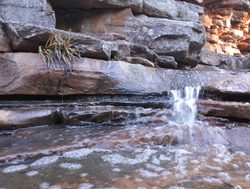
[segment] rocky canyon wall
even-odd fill
[[[166,0],[59,0],[1,0],[0,5],[0,97],[19,96],[30,96],[34,98],[40,96],[59,97],[65,95],[146,95],[154,93],[160,95],[173,89],[201,85],[206,94],[214,96],[215,99],[219,99],[232,101],[237,99],[236,106],[238,102],[243,103],[249,101],[250,87],[250,79],[248,71],[250,67],[249,46],[249,1],[231,0],[223,1],[203,0],[190,0],[184,1]],[[81,57],[71,59],[72,68],[69,78],[65,77],[65,70],[60,66],[48,66],[39,52],[55,34],[71,42],[70,47],[75,48]],[[250,119],[244,115],[237,118]],[[63,61],[62,57],[58,62]]]

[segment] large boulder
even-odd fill
[[[182,20],[186,21],[199,22],[199,15],[203,13],[203,8],[199,6],[183,2],[179,2],[174,0],[167,0],[169,1],[161,0],[110,0],[106,1],[100,0],[86,0],[82,1],[76,0],[63,0],[65,1],[57,0],[51,0],[51,2],[54,7],[68,9],[72,8],[79,9],[100,9],[127,8],[131,8],[134,14],[144,14],[150,16],[162,18],[167,18],[177,20]]]
[[[180,89],[184,86],[195,86],[200,85],[208,92],[215,94],[233,95],[237,99],[237,95],[241,96],[249,97],[250,93],[250,77],[249,73],[237,73],[225,71],[191,71],[169,70],[147,67],[136,64],[130,64],[126,62],[118,61],[107,61],[87,58],[77,59],[73,62],[73,68],[71,76],[65,79],[64,71],[60,69],[52,70],[48,69],[46,64],[42,60],[37,53],[6,53],[1,55],[0,62],[0,95],[83,95],[100,95],[107,94],[111,95],[116,94],[147,94],[168,92],[173,89]]]
[[[17,0],[19,1],[13,0],[1,0],[0,3],[0,18],[1,18],[6,22],[17,22],[23,24],[31,24],[54,28],[55,26],[55,14],[47,0]]]
[[[200,56],[199,58],[200,51],[204,44],[205,40],[205,32],[204,28],[201,24],[190,22],[156,18],[144,16],[141,15],[134,17],[129,8],[124,10],[106,10],[98,11],[100,10],[86,11],[71,11],[70,15],[64,12],[58,13],[58,28],[66,30],[70,28],[74,31],[98,36],[107,35],[114,33],[117,33],[127,37],[132,42],[138,45],[147,47],[159,55],[174,56],[177,62],[193,67],[197,65],[200,61]]]

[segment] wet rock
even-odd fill
[[[248,72],[237,73],[225,71],[190,71],[168,70],[157,68],[152,68],[134,64],[130,64],[120,61],[108,61],[86,58],[78,59],[73,62],[73,68],[71,76],[65,80],[64,71],[60,69],[52,70],[48,69],[46,63],[44,63],[37,53],[6,53],[1,55],[0,74],[0,95],[7,95],[13,94],[18,95],[68,95],[72,94],[76,95],[83,94],[88,95],[111,94],[149,94],[156,93],[160,94],[169,90],[181,88],[188,85],[193,86],[201,85],[207,92],[235,95],[250,95],[250,78]]]
[[[162,0],[141,0],[137,1],[133,0],[125,0],[113,1],[115,0],[106,1],[96,0],[92,1],[88,0],[84,1],[75,1],[77,0],[71,1],[67,0],[65,1],[55,0],[51,0],[51,2],[54,7],[65,8],[88,9],[100,9],[125,8],[130,7],[135,14],[144,14],[150,16],[158,17],[163,18],[168,18],[176,20],[182,20],[195,22],[199,22],[199,16],[203,11],[202,7],[186,3],[170,0],[166,1]]]
[[[164,68],[177,69],[178,64],[177,63],[175,60],[175,58],[170,56],[158,56],[157,59],[158,63],[157,64],[159,67]]]
[[[13,0],[1,0],[0,5],[0,18],[1,18],[6,22],[17,22],[23,24],[32,24],[47,27],[55,28],[55,14],[47,0],[46,1],[42,0],[21,0],[17,1]]]
[[[117,52],[118,48],[116,43],[106,42],[97,38],[92,37],[87,35],[79,34],[53,29],[32,25],[24,25],[16,23],[5,23],[6,26],[9,33],[9,37],[11,38],[12,42],[12,46],[13,50],[17,51],[26,52],[26,51],[31,52],[38,52],[38,47],[41,45],[45,45],[50,35],[55,34],[55,33],[70,37],[74,40],[74,47],[79,50],[81,55],[87,57],[91,57],[103,59],[110,59],[112,54]]]
[[[232,102],[220,101],[204,100],[200,100],[199,103],[199,112],[203,114],[208,116],[221,117],[229,118],[233,119],[237,119],[250,120],[250,104],[248,103]]]
[[[129,8],[124,10],[108,10],[84,12],[81,13],[77,12],[76,15],[80,14],[82,17],[76,16],[79,19],[67,19],[64,13],[58,28],[62,29],[69,28],[73,25],[73,31],[95,35],[114,33],[118,33],[123,35],[130,39],[134,44],[147,47],[159,55],[173,56],[180,63],[189,65],[191,67],[196,66],[200,61],[199,55],[205,41],[205,31],[203,26],[198,23],[182,21],[178,21],[148,17],[145,15],[133,16]],[[118,22],[117,18],[120,18],[119,25]],[[72,20],[76,20],[77,21],[72,23]],[[75,14],[70,12],[71,16]]]
[[[126,61],[132,64],[138,64],[143,65],[149,67],[155,67],[155,64],[152,62],[148,60],[138,57],[128,57],[127,56]]]
[[[16,109],[9,109],[7,110],[0,110],[0,130],[12,129],[30,126],[34,126],[43,125],[49,124],[53,122],[53,111],[48,109],[35,109],[37,110],[31,109],[22,109],[24,110]]]

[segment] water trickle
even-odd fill
[[[178,124],[180,124],[193,125],[196,119],[197,109],[197,102],[198,100],[201,87],[200,86],[196,87],[192,87],[188,86],[183,90],[171,90],[171,92],[173,100],[172,117],[174,122]]]

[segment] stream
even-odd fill
[[[110,120],[106,120],[105,114],[94,119],[80,122],[86,126],[69,125],[65,124],[49,125],[19,129],[13,131],[0,133],[0,189],[12,189],[16,188],[23,189],[70,189],[113,188],[146,189],[150,188],[155,189],[161,188],[172,189],[208,189],[212,188],[223,189],[237,189],[250,188],[250,129],[237,123],[234,128],[228,128],[229,123],[225,123],[222,119],[207,120],[197,113],[197,103],[200,91],[200,87],[188,87],[182,90],[171,91],[172,96],[167,101],[171,106],[162,106],[146,107],[141,104],[135,106],[131,104],[127,106],[121,105],[107,104],[88,106],[78,104],[78,112],[88,111],[103,112],[110,110],[120,113]],[[165,101],[157,100],[158,105]]]

